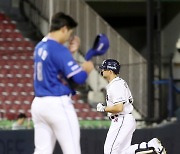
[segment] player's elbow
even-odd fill
[[[81,72],[77,74],[72,77],[74,82],[77,84],[84,84],[88,76],[86,72],[85,71],[81,71]]]

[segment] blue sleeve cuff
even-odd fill
[[[73,81],[78,84],[84,84],[88,76],[88,74],[84,71],[82,71],[72,77]]]

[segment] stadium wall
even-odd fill
[[[175,123],[167,125],[167,126],[156,128],[150,129],[140,129],[136,130],[133,137],[132,144],[139,143],[143,141],[147,141],[154,137],[158,137],[166,148],[168,154],[180,154],[180,122]],[[1,130],[0,133],[0,154],[31,154],[33,153],[34,145],[34,139],[33,135],[34,131],[32,130],[19,130],[15,131],[9,130]],[[109,130],[105,129],[81,129],[81,142],[82,154],[103,154],[103,147],[107,131]],[[61,150],[58,144],[56,144],[54,154],[62,154]]]

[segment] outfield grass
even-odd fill
[[[94,128],[98,129],[105,128],[109,128],[110,124],[110,121],[108,120],[79,120],[80,126],[80,127],[84,129],[84,128],[87,129],[85,128],[90,129],[96,129]],[[1,130],[4,129],[6,130],[11,129],[12,124],[16,121],[4,120],[0,120],[0,128]],[[33,124],[31,120],[30,122],[31,128],[33,128]],[[27,120],[25,123],[26,126],[27,122]]]
[[[80,127],[83,128],[109,128],[110,124],[110,121],[108,120],[82,120],[78,121],[80,122]]]

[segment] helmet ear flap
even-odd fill
[[[101,69],[100,73],[102,77],[103,75],[103,71]]]

